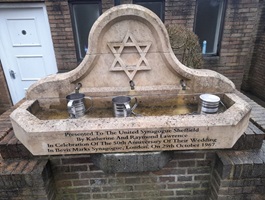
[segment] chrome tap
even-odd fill
[[[129,85],[130,83],[131,90],[134,90],[135,88],[135,84],[132,79],[131,81],[130,79]]]
[[[180,84],[182,88],[182,90],[186,90],[186,84],[184,80],[182,78],[180,81]]]
[[[83,86],[82,85],[81,83],[78,83],[75,88],[75,93],[79,93],[79,89]]]

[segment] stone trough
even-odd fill
[[[212,149],[231,148],[243,133],[248,125],[251,107],[235,94],[235,88],[233,83],[225,77],[213,71],[192,69],[185,66],[176,58],[171,48],[168,35],[164,25],[157,16],[148,9],[135,5],[122,5],[113,8],[102,14],[92,27],[89,37],[89,49],[81,64],[75,69],[67,73],[53,75],[42,79],[28,89],[26,101],[10,115],[16,137],[27,147],[32,154],[37,155],[115,153],[119,154],[136,152],[143,153],[193,149]],[[85,115],[79,118],[68,118],[66,96],[74,91],[78,83],[83,84],[79,91],[92,99],[94,105]],[[137,98],[138,104],[135,110],[136,115],[132,115],[128,117],[114,117],[112,109],[112,97],[123,95]],[[215,94],[220,97],[223,107],[220,103],[218,112],[214,114],[202,114],[198,112],[199,96],[205,93]],[[85,100],[85,104],[89,104],[89,100]]]

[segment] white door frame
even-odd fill
[[[11,98],[13,104],[14,104],[14,100],[17,97],[14,84],[12,82],[9,71],[8,66],[12,66],[8,62],[9,59],[1,59],[2,58],[7,58],[1,38],[0,39],[0,59],[2,64],[2,66],[4,73]],[[3,9],[28,8],[40,8],[43,10],[44,18],[44,26],[46,26],[47,27],[49,32],[51,33],[49,21],[45,3],[39,2],[41,3],[1,3],[0,5],[0,9],[3,8]],[[53,55],[55,55],[52,37],[50,37],[50,39],[52,47],[52,51]],[[57,68],[56,59],[55,57],[55,61],[54,61]]]

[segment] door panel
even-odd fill
[[[41,78],[57,72],[55,57],[47,15],[45,7],[43,4],[31,4],[30,7],[15,6],[12,8],[1,5],[0,10],[0,56],[13,103],[17,102],[21,99],[25,97],[25,92],[30,86],[32,84]],[[26,6],[30,4],[23,4]]]
[[[44,61],[42,56],[34,55],[36,56],[17,56],[17,62],[19,71],[21,76],[20,77],[22,81],[35,81],[42,77],[46,74]]]
[[[38,37],[36,22],[34,18],[30,18],[26,19],[7,19],[7,27],[11,41],[13,47],[20,47],[25,46],[23,47],[30,46],[41,46],[40,41]]]

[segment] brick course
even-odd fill
[[[34,158],[27,160],[21,158],[17,160],[11,159],[1,161],[0,169],[0,192],[2,199],[60,199],[144,199],[158,199],[162,200],[175,199],[253,199],[261,199],[264,194],[265,166],[265,143],[262,148],[257,150],[239,151],[197,151],[197,153],[181,151],[175,152],[174,158],[161,170],[156,172],[130,173],[105,174],[92,163],[89,155],[62,156],[51,156],[48,163],[46,158]],[[194,161],[197,163],[194,167],[186,166],[179,166],[179,163],[188,160]],[[70,160],[72,157],[76,163],[67,164],[63,164],[64,159]],[[187,155],[188,159],[182,158],[182,154]],[[205,162],[203,166],[197,164],[200,162]]]
[[[261,149],[257,150],[241,151],[225,151],[217,153],[217,160],[215,169],[214,169],[211,182],[212,189],[211,190],[211,195],[213,199],[263,199],[265,192],[265,170],[264,165],[265,142]]]
[[[57,64],[58,70],[61,71],[68,71],[74,69],[77,65],[76,51],[75,50],[74,39],[71,21],[69,6],[67,1],[60,1],[47,0],[45,3],[47,10],[50,25],[52,37],[55,53]]]
[[[250,69],[248,76],[245,77],[243,88],[244,90],[249,91],[257,96],[262,99],[265,100],[265,93],[263,87],[264,89],[265,81],[265,70],[264,66],[265,60],[265,54],[264,50],[265,46],[265,22],[264,24],[265,16],[265,5],[263,4],[258,11],[262,14],[259,15],[261,16],[259,21],[258,28],[257,36],[255,42],[255,46]]]
[[[178,163],[186,159],[176,160],[184,152],[175,152],[175,156],[172,161],[167,164],[162,170],[155,172],[133,173],[104,174],[101,170],[94,166],[90,159],[89,155],[71,156],[67,156],[67,159],[74,158],[77,162],[70,164],[70,169],[78,163],[78,157],[82,164],[85,159],[88,170],[84,168],[74,172],[70,170],[69,171],[65,165],[58,165],[57,157],[54,164],[51,158],[51,162],[56,172],[55,178],[58,194],[57,199],[72,198],[76,195],[83,195],[92,199],[102,198],[103,199],[167,199],[184,196],[189,197],[206,199],[206,195],[208,194],[210,175],[210,169],[213,164],[213,159],[207,159],[207,165],[200,166],[201,170],[193,170],[189,172],[187,166],[178,167]],[[197,154],[195,153],[191,153],[190,158],[194,161],[199,161],[206,160],[206,156],[207,152],[201,152]],[[61,163],[63,163],[64,158],[60,158]],[[202,178],[193,179],[200,176],[205,176]],[[190,154],[188,151],[184,154]]]
[[[165,2],[165,18],[164,23],[167,24],[177,24],[182,25],[186,27],[190,30],[192,31],[193,29],[195,15],[196,5],[196,0],[188,0],[190,1],[182,0],[168,0],[166,1]]]
[[[48,160],[35,159],[29,160],[12,160],[5,161],[0,161],[0,193],[1,199],[6,200],[14,199],[41,200],[51,200],[55,198],[54,182],[51,173],[51,169]]]
[[[1,59],[0,62],[0,86],[1,84],[0,91],[0,114],[1,114],[10,108],[11,108],[12,104],[9,93],[7,86],[6,81],[3,70],[1,62]]]

